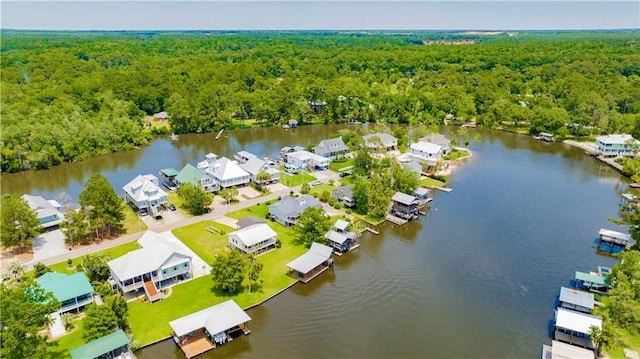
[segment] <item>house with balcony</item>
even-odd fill
[[[228,234],[229,246],[233,249],[237,249],[243,253],[259,255],[268,251],[276,248],[277,234],[267,223],[257,223],[237,230]]]
[[[168,194],[158,186],[158,177],[150,174],[145,175],[140,175],[124,186],[123,187],[126,202],[130,204],[137,212],[145,212],[157,216],[168,202]]]
[[[640,141],[635,140],[631,135],[625,134],[610,134],[596,137],[597,154],[604,157],[617,157],[621,156],[628,157],[634,157],[638,151],[640,146]]]
[[[389,134],[385,133],[375,133],[363,136],[364,146],[370,151],[374,153],[384,154],[390,152],[398,150],[398,140],[393,136]]]
[[[46,292],[51,292],[60,304],[58,312],[60,314],[67,312],[74,311],[78,312],[87,305],[93,303],[94,299],[93,294],[94,290],[84,272],[78,272],[71,274],[66,274],[54,272],[48,272],[35,280]]]
[[[124,294],[143,290],[151,302],[164,298],[160,290],[187,279],[192,278],[192,256],[178,244],[159,233],[148,231],[137,242],[142,247],[108,262],[112,279],[117,288]]]
[[[313,153],[315,154],[331,160],[344,157],[349,152],[348,148],[343,141],[341,137],[336,138],[323,140],[318,145],[313,148]]]
[[[280,171],[272,166],[266,161],[262,159],[255,157],[251,157],[245,162],[239,165],[244,171],[248,173],[252,182],[262,185],[264,184],[275,183],[280,180]],[[257,179],[258,175],[262,170],[269,175],[269,179],[260,181]]]
[[[40,196],[35,196],[26,194],[21,197],[28,205],[31,210],[35,212],[40,224],[44,228],[48,228],[57,226],[65,220],[64,215],[61,211],[61,206],[56,200],[47,200]]]
[[[328,245],[333,248],[339,254],[358,248],[357,239],[360,235],[359,233],[350,231],[351,223],[344,220],[339,219],[325,235]]]
[[[213,176],[195,167],[188,163],[175,177],[175,182],[178,187],[186,183],[192,184],[196,186],[200,186],[204,191],[209,193],[217,191],[220,189],[219,185],[213,177]]]
[[[242,150],[234,154],[234,159],[240,164],[245,163],[250,160],[249,159],[253,158],[257,158],[259,156],[254,155],[254,154],[247,151]]]
[[[225,188],[243,186],[250,182],[250,175],[235,162],[225,157],[219,159],[214,153],[210,153],[205,156],[205,160],[198,163],[197,168],[211,175],[218,184],[220,188]]]
[[[435,168],[438,162],[443,155],[443,148],[439,145],[429,142],[424,141],[420,141],[416,143],[411,143],[410,148],[410,156],[418,162],[427,165],[427,170],[431,168]]]
[[[433,133],[426,136],[420,139],[420,141],[427,142],[437,145],[441,147],[442,155],[447,155],[452,149],[451,141],[445,136],[441,134],[437,133]]]
[[[396,192],[392,198],[392,203],[390,213],[395,216],[407,220],[412,219],[417,217],[418,211],[418,207],[420,206],[420,202],[415,196],[406,194],[401,192]]]
[[[309,152],[305,150],[300,151],[287,153],[285,157],[285,163],[293,166],[300,169],[306,168],[312,170],[324,170],[329,169],[330,159],[321,156],[314,153]]]
[[[278,202],[269,206],[269,212],[275,221],[285,226],[293,226],[297,221],[303,211],[309,207],[313,207],[322,208],[321,204],[313,197],[309,195],[302,195],[298,197],[285,196]]]
[[[301,146],[297,146],[289,147],[291,146],[286,146],[280,149],[279,155],[280,159],[284,162],[286,161],[286,155],[290,153],[301,151],[305,151],[305,148]]]

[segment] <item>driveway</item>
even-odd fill
[[[47,231],[33,239],[33,250],[34,256],[32,261],[35,263],[43,259],[48,258],[68,252],[65,246],[64,240],[65,238],[63,232],[59,229]]]

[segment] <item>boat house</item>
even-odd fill
[[[561,287],[559,298],[559,307],[589,314],[593,310],[594,306],[594,294],[592,293],[582,291],[565,287]]]
[[[54,272],[48,272],[35,280],[46,292],[51,292],[60,304],[59,314],[71,311],[79,312],[79,310],[89,304],[93,303],[94,299],[93,294],[94,290],[84,272],[78,272],[71,274],[66,274]]]
[[[332,229],[328,231],[325,235],[328,245],[335,249],[337,255],[357,248],[360,246],[357,242],[357,238],[358,238],[360,234],[349,230],[350,223],[344,220],[340,219],[334,224]]]
[[[64,215],[61,211],[61,206],[56,200],[47,200],[40,196],[36,196],[25,194],[21,198],[27,203],[31,210],[35,212],[40,224],[44,228],[48,228],[57,226],[64,221]]]
[[[599,240],[598,247],[600,249],[603,242],[608,244],[608,251],[612,253],[616,245],[625,249],[630,249],[631,246],[635,244],[635,242],[632,238],[631,235],[611,230],[605,229],[600,229],[599,234]]]
[[[192,258],[181,246],[156,232],[147,231],[138,241],[140,248],[108,262],[112,279],[119,290],[124,294],[137,291],[143,289],[150,302],[163,299],[164,295],[159,290],[169,287],[181,281],[192,277]]]
[[[233,249],[237,249],[243,253],[259,255],[268,251],[276,248],[277,234],[267,223],[258,223],[247,227],[242,228],[228,234],[229,246]]]
[[[414,196],[410,195],[400,192],[396,192],[392,199],[391,214],[402,219],[407,220],[413,219],[417,217],[418,212],[418,208],[420,204],[419,200]]]
[[[414,196],[422,203],[420,204],[425,204],[432,201],[432,190],[423,187],[419,187],[414,190]]]
[[[131,340],[120,328],[117,331],[92,341],[80,347],[71,350],[70,353],[72,359],[136,359],[136,357],[129,348]]]
[[[176,176],[178,175],[179,171],[173,168],[166,168],[159,171],[159,175],[163,185],[170,190],[174,191],[178,188],[178,184],[176,180]]]
[[[169,324],[173,331],[173,338],[176,343],[184,353],[187,358],[191,358],[210,350],[216,348],[216,345],[221,345],[230,341],[240,333],[246,335],[250,334],[247,324],[251,319],[238,305],[235,301],[230,299],[226,301],[170,322]]]
[[[594,351],[589,350],[578,347],[568,344],[553,340],[551,346],[543,345],[542,355],[541,359],[595,359],[595,355]]]
[[[588,273],[577,271],[575,273],[575,281],[576,287],[583,288],[592,291],[599,292],[603,292],[607,291],[610,285],[607,281],[605,276],[594,273]]]
[[[602,327],[602,318],[595,316],[566,309],[562,308],[557,308],[556,312],[555,323],[554,339],[563,342],[589,349],[594,349],[594,343],[592,342],[589,334],[593,325],[600,330]]]
[[[301,282],[306,283],[319,275],[326,270],[333,264],[332,262],[331,255],[333,251],[333,248],[314,242],[307,253],[306,253],[286,265],[290,270],[289,275]]]

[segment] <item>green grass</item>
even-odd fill
[[[618,329],[614,332],[616,332],[614,345],[606,350],[604,351],[613,359],[624,359],[626,358],[623,351],[625,348],[639,352],[640,352],[640,334],[638,333],[634,334],[624,329]]]
[[[386,218],[382,217],[375,217],[368,215],[362,215],[354,213],[352,213],[354,217],[355,217],[362,221],[372,225],[378,225],[384,222]]]
[[[71,350],[86,344],[86,341],[82,337],[84,331],[82,325],[82,319],[78,317],[75,318],[74,321],[75,328],[69,333],[52,341],[57,344],[56,352],[54,358],[70,358],[69,350]]]
[[[125,216],[124,223],[124,234],[129,234],[136,233],[147,230],[147,225],[143,221],[139,219],[137,215],[130,206],[125,204],[124,207],[124,212]]]
[[[429,177],[425,177],[419,181],[419,185],[421,186],[428,187],[436,187],[443,186],[445,183],[441,181]]]
[[[132,242],[128,242],[112,248],[106,249],[92,253],[93,254],[102,254],[107,255],[110,259],[114,259],[124,255],[129,252],[141,248],[136,241]],[[70,269],[68,268],[67,261],[58,262],[49,266],[50,269],[55,272],[71,274],[76,272],[75,265],[82,263],[82,257],[72,259],[72,268]],[[34,271],[29,271],[27,274],[31,275]]]
[[[330,194],[332,194],[333,190],[339,187],[333,186],[327,183],[323,183],[322,185],[314,186],[311,187],[311,193],[317,193],[319,194],[325,191],[329,191]]]
[[[297,186],[302,184],[311,182],[317,179],[317,178],[313,176],[306,173],[298,173],[294,175],[290,175],[283,172],[280,178],[280,182],[285,185],[291,187]]]
[[[352,176],[346,176],[348,177],[339,178],[338,182],[339,181],[341,185],[341,186],[345,186],[353,183]]]
[[[186,217],[194,217],[190,213],[183,208],[183,200],[179,197],[175,191],[167,191],[168,197],[168,204],[166,205],[174,204],[179,212]]]
[[[232,218],[237,219],[241,219],[249,215],[258,217],[264,219],[269,212],[267,201],[263,203],[257,204],[253,206],[238,210],[227,214],[226,216]],[[271,204],[276,202],[274,199],[268,202]]]
[[[354,159],[340,158],[342,159],[337,159],[331,162],[329,166],[329,169],[335,172],[338,172],[345,171],[353,167],[354,161]]]
[[[452,150],[448,155],[444,156],[445,161],[446,160],[455,160],[457,159],[466,157],[470,155],[469,151],[464,149],[452,149]]]
[[[232,298],[243,308],[260,303],[295,282],[293,278],[286,275],[287,270],[286,264],[307,251],[305,247],[294,243],[294,234],[293,229],[282,226],[274,222],[267,223],[276,231],[283,246],[258,257],[258,261],[265,265],[261,275],[264,284],[253,286],[252,293],[248,293],[248,285],[246,281],[238,291],[232,295],[213,288],[213,283],[210,274],[173,287],[171,295],[166,299],[152,304],[138,301],[129,303],[130,322],[134,339],[144,345],[169,336],[171,332],[168,322]],[[184,230],[188,233],[192,228]],[[223,227],[216,223],[217,228]]]
[[[233,228],[211,221],[202,221],[173,230],[172,233],[207,263],[213,263],[216,254],[225,249],[228,245],[228,241],[226,233],[233,232]],[[211,226],[221,231],[215,234],[206,229],[207,226]]]

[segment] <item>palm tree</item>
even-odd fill
[[[261,190],[264,187],[262,187],[264,183],[271,180],[271,175],[265,171],[263,169],[256,174],[256,181],[258,185],[260,185]]]
[[[596,326],[592,325],[589,329],[589,335],[595,347],[595,353],[597,358],[601,357],[600,356],[601,349],[603,337],[602,336],[602,330]]]
[[[637,151],[638,147],[637,141],[632,137],[627,140],[624,142],[625,153],[629,151],[630,157],[635,157],[635,152]]]
[[[24,269],[24,265],[20,260],[16,259],[9,264],[9,269],[8,267],[9,272],[13,275],[16,280],[19,281],[22,275],[25,271]]]

